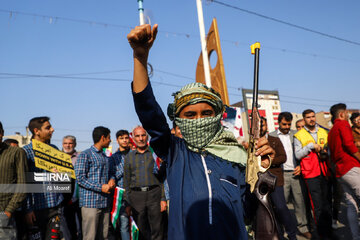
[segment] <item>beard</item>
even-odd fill
[[[147,146],[147,142],[137,142],[135,141],[136,146],[140,148],[145,148]]]
[[[280,131],[285,134],[288,134],[290,130],[290,128],[280,128]]]
[[[316,121],[310,121],[309,124],[309,126],[314,127],[316,125]]]
[[[63,149],[63,152],[67,153],[65,154],[70,154],[74,152],[76,150],[74,148],[69,150],[67,149]]]

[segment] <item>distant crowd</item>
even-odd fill
[[[142,126],[135,126],[130,135],[127,130],[118,130],[115,137],[119,147],[111,157],[106,157],[104,149],[108,148],[111,141],[109,128],[99,126],[93,130],[94,145],[80,153],[76,151],[76,137],[69,135],[63,138],[62,151],[70,155],[76,174],[76,181],[71,181],[72,189],[71,193],[62,194],[49,192],[39,193],[0,193],[1,223],[0,238],[21,239],[117,239],[130,240],[129,216],[133,216],[140,230],[142,239],[166,239],[168,207],[171,203],[166,182],[166,172],[161,166],[161,160],[156,157],[148,143],[148,134]],[[303,118],[296,122],[296,131],[290,129],[293,117],[289,112],[281,112],[278,119],[279,127],[276,131],[267,133],[267,119],[262,117],[261,135],[266,137],[276,154],[269,169],[277,178],[277,184],[274,192],[270,195],[282,235],[286,232],[289,239],[296,239],[297,233],[309,239],[314,235],[331,232],[338,227],[341,198],[346,197],[348,223],[353,235],[358,234],[359,224],[358,220],[359,180],[359,160],[351,155],[360,151],[360,113],[353,113],[350,118],[353,127],[350,128],[346,106],[338,103],[332,110],[334,127],[329,132],[316,123],[315,112],[309,109],[303,112]],[[0,183],[25,183],[25,172],[41,172],[45,171],[35,167],[32,143],[20,149],[16,140],[8,138],[1,143]],[[37,117],[30,120],[29,127],[35,139],[56,148],[50,141],[54,130],[48,117]],[[125,189],[118,218],[114,224],[110,213],[116,200],[113,193],[116,187]],[[293,203],[296,212],[294,217],[286,206],[289,202]],[[182,138],[179,128],[175,125],[171,132],[177,137]],[[0,140],[4,132],[0,122]],[[247,142],[241,142],[245,147]],[[3,225],[6,219],[8,225]]]

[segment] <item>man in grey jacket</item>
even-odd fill
[[[271,136],[279,137],[284,147],[286,154],[286,161],[283,165],[284,179],[284,189],[285,199],[287,203],[291,199],[295,209],[295,213],[300,233],[307,239],[311,239],[311,235],[308,228],[308,223],[306,215],[306,212],[301,184],[300,167],[299,163],[296,159],[294,154],[293,143],[294,135],[296,131],[290,129],[291,123],[293,118],[291,112],[281,112],[278,117],[279,129],[268,134]],[[290,195],[294,196],[290,199]]]

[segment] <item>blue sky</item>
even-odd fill
[[[1,93],[0,117],[5,129],[5,135],[10,135],[17,131],[25,135],[25,127],[32,117],[44,115],[51,117],[51,122],[55,129],[52,142],[61,148],[61,138],[70,133],[78,138],[78,150],[84,150],[92,144],[91,133],[94,127],[101,125],[111,128],[113,141],[116,130],[130,129],[139,123],[133,106],[130,85],[132,77],[132,54],[125,35],[139,22],[136,0],[101,1],[89,0],[34,0],[28,1],[2,0],[0,7],[0,86]],[[347,103],[349,108],[359,108],[360,70],[360,45],[337,40],[289,26],[205,0],[203,5],[206,33],[213,17],[217,18],[219,29],[227,83],[229,87],[230,103],[242,101],[241,88],[252,88],[253,74],[253,59],[249,46],[257,41],[261,41],[260,72],[260,90],[279,90],[282,110],[301,113],[305,108],[312,108],[316,111],[327,111],[331,105],[340,101]],[[144,6],[151,21],[159,24],[159,34],[151,52],[149,61],[154,68],[153,85],[156,96],[163,110],[172,99],[171,94],[181,86],[194,81],[197,60],[201,50],[195,0],[144,0]],[[261,0],[253,1],[229,0],[218,1],[317,31],[359,43],[360,1],[319,0],[315,1]],[[57,78],[43,77],[47,75],[57,75]]]

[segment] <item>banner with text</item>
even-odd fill
[[[72,166],[71,156],[50,146],[50,145],[43,143],[37,140],[33,139],[32,142],[35,159],[35,167],[46,170],[50,172],[57,172],[70,173],[72,178],[76,179],[73,164]]]

